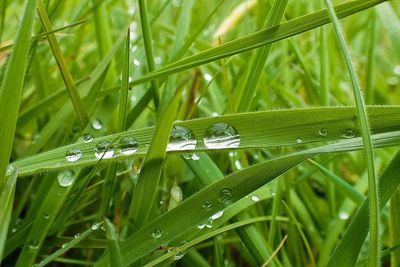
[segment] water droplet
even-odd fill
[[[61,247],[62,248],[63,248],[67,247],[67,243],[63,243]]]
[[[146,142],[145,144],[148,148],[150,146],[150,142]]]
[[[233,202],[233,198],[231,190],[227,188],[223,188],[225,189],[221,189],[219,193],[220,197],[219,196],[219,201],[227,205]]]
[[[211,81],[213,78],[211,74],[209,73],[205,73],[204,75],[204,79],[207,81]]]
[[[191,150],[195,149],[197,142],[197,141],[192,133],[188,128],[180,126],[173,126],[171,130],[169,141],[167,148],[168,151],[190,150]]]
[[[112,146],[111,147],[111,142],[107,141],[108,140],[105,140],[101,141],[97,144],[96,145],[94,149],[95,155],[96,158],[99,159],[103,158],[105,159],[110,158],[114,156],[114,150]]]
[[[349,139],[354,137],[355,135],[354,131],[353,130],[349,128],[349,129],[344,130],[342,134],[342,137]]]
[[[276,195],[275,191],[274,193],[273,191],[271,194],[272,197],[275,197]]]
[[[240,160],[235,160],[234,165],[235,163],[235,168],[236,166],[237,170],[241,170],[243,168],[241,163]]]
[[[97,223],[92,224],[91,229],[91,230],[95,231],[99,229],[101,225],[101,222]]]
[[[217,123],[212,125],[206,130],[204,139],[204,143],[207,148],[215,149],[230,148],[235,148],[239,147],[240,143],[240,137],[237,131],[233,127],[226,123]]]
[[[162,230],[159,228],[157,227],[153,229],[151,233],[152,237],[156,239],[160,238],[162,235]]]
[[[251,196],[251,200],[255,202],[257,202],[261,199],[256,195],[252,195],[254,196]]]
[[[198,224],[197,226],[198,230],[199,228],[200,230],[205,228],[206,226],[206,224],[204,223],[200,223],[202,224]]]
[[[46,219],[46,220],[50,218],[50,215],[47,213],[44,214],[44,219]]]
[[[84,143],[89,143],[93,141],[94,137],[90,134],[84,134],[83,139]]]
[[[200,156],[194,153],[193,152],[191,159],[195,161],[199,160],[200,158]]]
[[[219,211],[214,214],[210,217],[212,220],[215,220],[219,218],[223,215],[224,211],[222,210],[220,211]]]
[[[211,208],[212,205],[210,201],[209,200],[205,200],[202,204],[202,208],[207,209]]]
[[[319,131],[319,135],[323,137],[326,137],[328,134],[328,129],[326,128],[321,128]]]
[[[347,212],[343,211],[342,210],[339,214],[339,218],[343,220],[347,220],[349,218],[349,214]]]
[[[9,176],[16,171],[16,170],[12,164],[8,164],[6,171],[6,176]]]
[[[75,240],[76,239],[80,237],[80,233],[78,233],[74,235]]]
[[[193,155],[193,153],[184,153],[183,156],[184,159],[191,160]]]
[[[74,178],[75,173],[71,170],[64,170],[60,172],[57,177],[58,182],[61,187],[68,187],[72,185]]]
[[[173,259],[175,260],[179,260],[184,257],[184,256],[186,253],[186,251],[180,251],[180,250],[174,255]]]
[[[393,74],[400,75],[400,65],[396,65],[394,68],[393,72],[395,73]]]
[[[296,141],[296,143],[300,144],[304,141],[300,138],[297,138]]]
[[[140,66],[141,64],[141,63],[138,59],[134,59],[133,62],[135,66]]]
[[[129,155],[134,154],[137,150],[139,145],[137,140],[135,138],[131,137],[124,137],[120,139],[119,145],[121,153],[121,154],[125,155]]]
[[[103,126],[101,121],[98,119],[94,119],[92,122],[92,128],[96,130],[101,130]]]
[[[32,250],[37,250],[39,246],[39,244],[37,240],[33,240],[28,244],[28,248]]]
[[[82,151],[79,149],[75,148],[71,148],[66,151],[65,157],[68,162],[74,162],[78,160],[82,157]]]

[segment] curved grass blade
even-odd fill
[[[341,50],[345,60],[352,83],[353,90],[361,132],[362,139],[365,147],[364,152],[367,167],[368,177],[368,193],[370,201],[369,211],[370,215],[369,219],[370,225],[369,266],[372,267],[379,265],[380,257],[380,230],[379,189],[375,171],[373,147],[370,135],[370,130],[363,95],[362,97],[361,89],[356,72],[351,61],[350,53],[347,47],[346,41],[334,9],[330,0],[325,0],[326,5],[331,18]]]
[[[285,146],[299,146],[297,139],[303,140],[300,145],[334,141],[344,139],[343,134],[351,133],[351,137],[360,136],[357,130],[356,110],[352,107],[326,107],[324,108],[316,108],[281,110],[220,116],[175,123],[175,125],[184,126],[191,130],[197,142],[196,150],[212,150],[206,148],[203,141],[207,128],[211,125],[217,123],[226,123],[234,127],[240,135],[240,148],[278,147]],[[123,137],[135,137],[139,145],[137,152],[129,156],[117,154],[113,158],[105,159],[101,162],[115,161],[128,157],[143,157],[147,151],[146,143],[151,142],[155,127],[144,128],[144,129],[128,131],[94,139],[92,143],[78,143],[59,148],[14,162],[13,165],[20,168],[20,176],[52,170],[81,166],[93,165],[98,161],[93,152],[96,144],[101,141],[106,140],[112,142]],[[372,133],[380,133],[400,130],[400,120],[399,116],[400,108],[395,106],[390,107],[381,106],[377,107],[369,107],[369,113]],[[65,158],[65,153],[70,149],[80,149],[83,153],[82,158],[74,162],[68,162]]]

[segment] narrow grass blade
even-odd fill
[[[379,192],[378,183],[375,176],[375,170],[373,148],[370,135],[370,129],[363,97],[361,93],[361,90],[357,75],[352,64],[350,53],[347,47],[346,41],[334,9],[330,0],[325,0],[338,40],[342,52],[351,78],[353,88],[353,92],[356,104],[358,118],[360,122],[361,134],[365,148],[364,150],[367,167],[369,185],[368,188],[368,193],[370,201],[369,206],[370,204],[369,210],[370,216],[369,220],[370,224],[370,237],[369,260],[369,266],[371,267],[379,265],[380,257],[380,230],[379,223],[380,219],[379,198]]]
[[[368,224],[369,220],[368,218],[369,198],[367,198],[357,212],[353,218],[343,237],[340,241],[337,247],[333,252],[327,266],[331,267],[338,266],[354,266],[360,252],[361,248],[368,233],[369,228]],[[400,152],[397,152],[380,177],[379,182],[379,186],[381,194],[380,208],[383,208],[395,192],[398,187],[400,180],[400,161]]]
[[[397,205],[400,201],[400,189],[398,188],[391,198],[390,203],[390,222],[389,226],[390,226],[389,230],[390,234],[390,242],[392,247],[394,247],[399,244],[400,236],[400,213],[399,206]],[[393,250],[390,254],[391,264],[391,266],[399,266],[400,264],[400,252],[397,248],[397,250]]]
[[[107,219],[105,219],[106,236],[108,240],[109,245],[110,259],[110,266],[117,267],[124,267],[121,254],[118,241],[118,236],[117,231],[113,223]]]
[[[3,257],[4,245],[7,237],[9,224],[10,223],[14,200],[15,188],[18,175],[18,169],[10,168],[7,177],[6,175],[7,180],[5,185],[0,190],[0,202],[2,207],[0,210],[0,264]]]
[[[373,9],[372,12],[372,16],[370,24],[370,30],[371,34],[368,47],[368,54],[366,76],[366,96],[365,96],[367,104],[372,105],[375,103],[374,98],[375,90],[374,86],[375,78],[375,57],[376,53],[377,31],[377,25],[376,27],[377,21],[376,23],[377,17],[376,13]]]
[[[49,33],[47,36],[51,49],[55,58],[63,79],[66,87],[68,91],[75,110],[81,124],[82,128],[85,127],[89,120],[88,116],[82,102],[76,87],[76,85],[68,68],[61,50],[57,40],[54,33]],[[41,0],[39,0],[38,8],[38,12],[43,28],[48,32],[52,31],[53,29],[45,8]]]
[[[129,78],[130,52],[130,29],[128,29],[127,33],[125,49],[124,58],[124,64],[122,72],[122,84],[120,92],[120,96],[119,113],[117,131],[120,132],[125,130],[126,126],[126,122],[128,103]]]

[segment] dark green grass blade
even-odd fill
[[[337,38],[349,72],[352,83],[353,90],[357,111],[358,118],[360,123],[361,136],[365,147],[364,152],[368,175],[368,195],[370,200],[369,207],[370,238],[369,257],[369,267],[379,266],[380,256],[380,227],[379,190],[375,170],[374,155],[370,132],[369,124],[363,96],[361,92],[361,87],[359,83],[358,78],[352,63],[350,53],[347,47],[346,41],[334,9],[330,0],[325,0],[330,15],[333,23]]]
[[[355,266],[356,261],[360,252],[361,248],[368,233],[369,229],[368,223],[369,219],[368,209],[369,205],[369,197],[362,205],[354,216],[350,225],[347,229],[343,237],[334,251],[328,263],[328,267],[341,266],[345,267]],[[400,156],[400,152],[398,152],[393,158],[380,177],[379,182],[379,186],[381,194],[380,208],[383,208],[395,192],[399,185],[400,179]]]

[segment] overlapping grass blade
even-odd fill
[[[324,108],[316,108],[281,110],[221,116],[180,122],[175,124],[189,128],[197,140],[197,150],[205,150],[203,139],[207,128],[212,124],[220,122],[232,125],[240,133],[240,148],[293,146],[298,145],[298,137],[302,140],[302,145],[323,142],[336,141],[344,138],[343,133],[349,132],[356,136],[361,135],[357,130],[356,110],[352,107],[328,107]],[[139,144],[137,152],[129,157],[143,157],[147,150],[146,143],[151,142],[155,127],[150,127],[137,130],[127,131],[94,139],[91,143],[78,143],[59,148],[17,161],[13,164],[21,169],[19,175],[23,176],[29,174],[77,166],[94,165],[97,161],[93,152],[95,144],[103,140],[113,142],[120,138],[128,136],[136,138]],[[372,133],[378,133],[399,130],[399,119],[397,115],[400,108],[379,106],[380,107],[369,107],[369,113]],[[83,156],[79,161],[73,162],[66,161],[65,156],[66,151],[71,148],[81,149]],[[118,160],[125,156],[117,155],[112,158],[102,160],[108,162]],[[320,134],[321,129],[329,131],[326,136]]]

